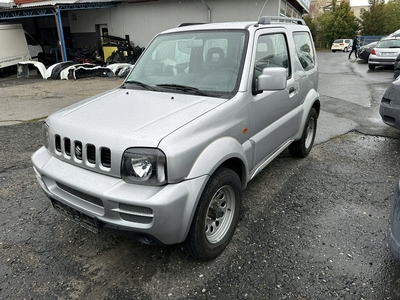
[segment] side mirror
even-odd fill
[[[280,90],[282,90],[286,89],[287,83],[287,71],[285,68],[281,67],[272,67],[270,68],[264,68],[261,75],[258,76],[257,81],[256,88],[257,86],[257,91]]]

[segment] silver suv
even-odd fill
[[[43,125],[44,146],[32,155],[32,162],[39,182],[55,208],[88,229],[97,232],[101,229],[106,228],[129,232],[131,236],[146,244],[169,244],[182,243],[189,254],[199,260],[209,260],[218,256],[231,240],[238,222],[242,200],[242,193],[248,182],[287,147],[294,156],[303,157],[308,155],[313,145],[320,108],[316,54],[310,32],[303,20],[274,17],[263,17],[257,22],[248,22],[183,26],[163,32],[155,37],[120,87],[66,108],[48,117]]]

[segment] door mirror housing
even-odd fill
[[[264,68],[261,75],[258,76],[257,81],[257,91],[282,90],[286,89],[287,83],[287,71],[285,68],[281,67],[272,67],[270,68]]]

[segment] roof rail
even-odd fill
[[[284,17],[276,16],[263,16],[259,19],[258,24],[265,25],[271,24],[271,22],[280,22],[293,23],[301,25],[306,25],[305,21],[303,19],[295,18]]]
[[[202,25],[207,23],[182,23],[177,26],[179,27],[189,26],[196,25]]]

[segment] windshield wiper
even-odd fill
[[[151,86],[141,82],[137,81],[129,80],[131,81],[127,81],[123,84],[125,85],[126,84],[134,84],[144,88],[148,90],[157,91],[157,89]]]
[[[210,96],[210,94],[208,94],[199,90],[198,88],[193,87],[184,85],[174,84],[157,84],[156,86],[158,87],[177,90],[188,92],[191,92],[197,94],[197,95]]]

